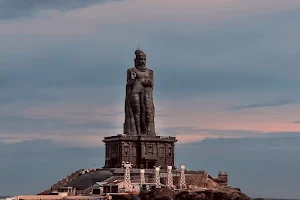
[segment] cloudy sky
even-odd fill
[[[299,188],[300,148],[300,57],[300,0],[294,0],[126,0],[0,0],[0,195],[30,194],[40,192],[76,170],[96,166],[103,167],[103,137],[122,133],[126,70],[133,66],[134,52],[138,45],[147,55],[147,65],[155,72],[155,88],[154,97],[156,112],[156,128],[159,135],[175,135],[178,139],[176,163],[185,163],[189,169],[205,169],[214,177],[218,170],[228,170],[230,185],[241,188],[245,193],[253,197],[300,198]]]

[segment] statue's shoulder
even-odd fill
[[[153,70],[149,69],[148,69],[150,74],[153,74]]]
[[[134,67],[127,69],[128,72],[132,72],[135,71],[135,67]]]

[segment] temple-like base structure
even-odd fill
[[[167,168],[167,166],[173,166],[175,169],[174,160],[174,152],[175,142],[177,142],[176,137],[169,137],[142,135],[124,135],[120,134],[115,136],[105,137],[103,141],[106,147],[105,160],[105,168],[118,168],[122,167],[122,161],[133,163],[133,168],[138,168],[153,169],[154,166],[160,166],[163,168]]]

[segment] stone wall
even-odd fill
[[[191,174],[185,174],[185,178],[187,187],[192,186],[190,187],[194,187],[209,188],[216,188],[220,186],[220,184],[219,184],[210,178],[207,177],[210,176],[206,173],[195,173]],[[178,174],[174,174],[173,177],[173,182],[177,189],[180,185],[180,175]],[[165,177],[160,179],[163,184],[165,184],[167,183],[167,178]]]
[[[122,162],[129,162],[133,164],[133,168],[140,168],[153,169],[154,166],[160,166],[166,169],[169,164],[174,167],[174,146],[176,141],[177,141],[175,137],[146,136],[138,136],[120,135],[116,135],[118,136],[105,137],[104,141],[106,146],[105,151],[105,168],[122,168]]]
[[[225,173],[223,173],[220,171],[219,170],[218,177],[213,177],[209,176],[209,178],[220,185],[227,186],[228,186],[228,174],[225,170]]]

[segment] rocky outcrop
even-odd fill
[[[59,181],[55,184],[51,186],[51,188],[40,193],[37,195],[45,195],[49,194],[54,190],[58,190],[62,187],[71,187],[76,188],[77,191],[82,190],[82,192],[90,192],[91,188],[90,188],[94,183],[103,181],[104,180],[112,176],[113,175],[111,171],[100,169],[81,169],[71,174]]]
[[[178,193],[175,197],[175,200],[191,200],[189,199],[196,200],[251,200],[251,198],[244,194],[240,192],[233,190],[229,191],[211,190],[206,190],[204,191],[196,191],[190,192],[186,191]]]
[[[204,189],[196,191],[185,191],[179,192],[173,191],[167,188],[163,188],[159,189],[155,189],[149,192],[141,192],[139,196],[143,200],[251,200],[251,198],[241,192],[234,190],[230,188],[207,189]]]
[[[175,196],[175,192],[167,188],[162,188],[160,189],[154,189],[150,191],[144,191],[140,192],[139,196],[141,199],[142,200],[173,200]]]

